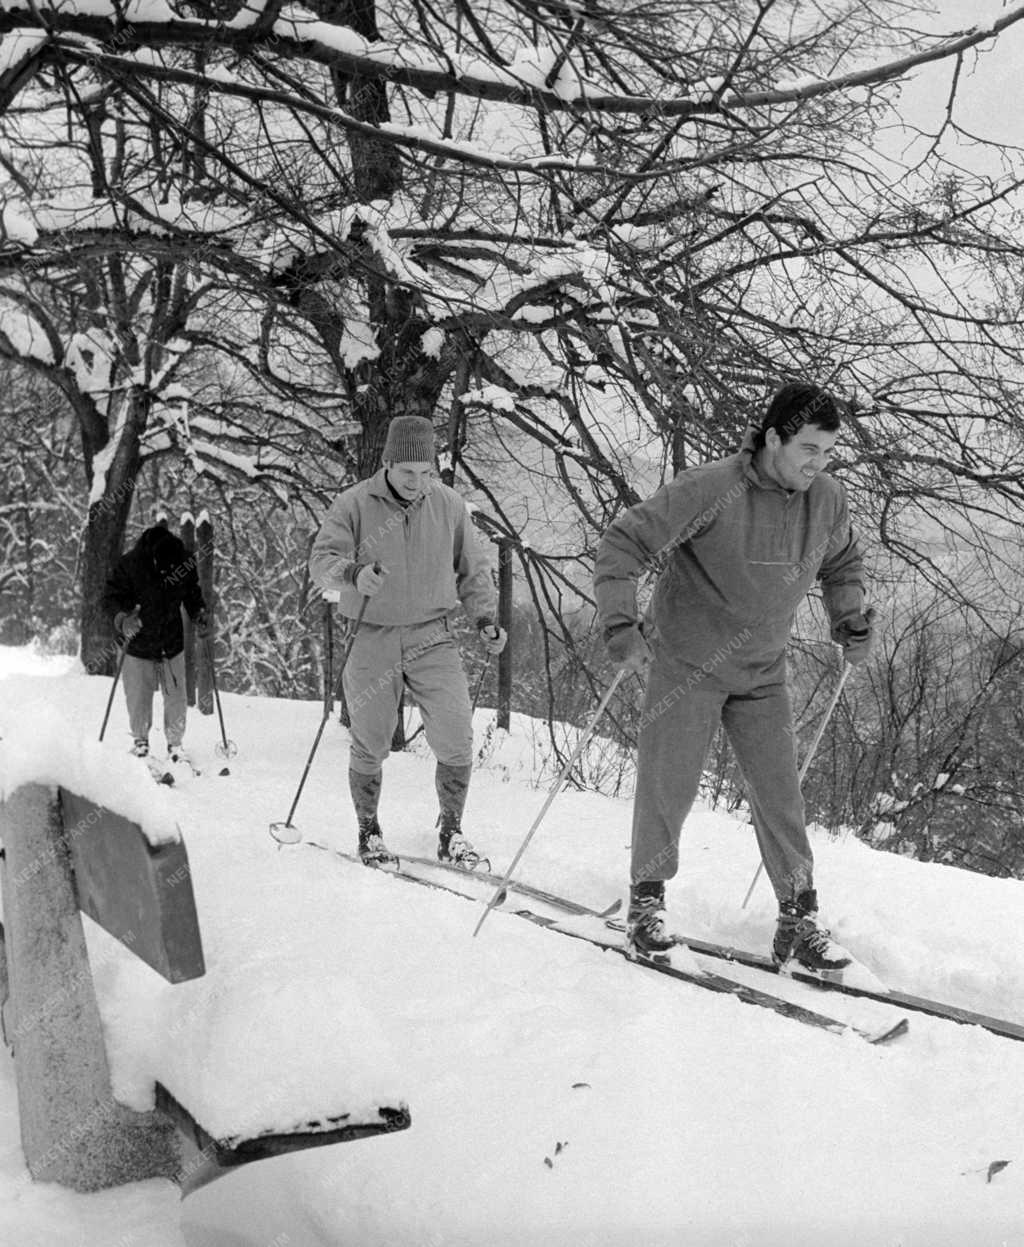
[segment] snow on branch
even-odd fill
[[[27,301],[13,298],[10,292],[0,290],[0,355],[14,357],[46,366],[53,366],[55,359],[52,340],[29,305]]]
[[[283,57],[317,62],[364,80],[383,80],[417,89],[426,95],[453,94],[559,112],[596,112],[682,118],[760,108],[823,96],[896,79],[927,63],[954,57],[995,37],[1024,18],[1024,5],[1015,6],[994,20],[953,36],[941,37],[904,56],[847,73],[782,82],[760,91],[715,90],[673,97],[612,92],[565,61],[552,84],[541,49],[524,44],[507,67],[447,46],[433,53],[404,41],[366,40],[349,27],[322,21],[298,6],[285,7],[271,24],[261,22],[262,10],[248,7],[228,23],[181,19],[161,0],[135,0],[125,12],[105,0],[42,4],[11,0],[0,12],[0,34],[17,31],[25,37],[44,27],[54,35],[75,35],[117,47],[127,40],[144,47],[187,46],[209,49],[211,45],[247,53],[264,47]],[[44,54],[110,63],[99,47],[76,47],[66,40],[43,49]],[[137,74],[157,67],[120,58]],[[211,89],[223,83],[219,73],[204,78]]]
[[[636,176],[648,179],[654,174],[648,169],[641,175],[631,175],[628,171],[601,164],[589,156],[568,157],[546,153],[518,158],[501,156],[489,145],[441,138],[422,125],[404,125],[387,122],[376,124],[360,120],[341,108],[332,107],[290,92],[247,82],[223,70],[200,72],[81,47],[78,43],[62,44],[67,61],[100,66],[107,70],[197,87],[261,104],[277,104],[355,133],[396,146],[444,157],[477,167],[523,174],[539,174],[557,171],[613,174],[622,177]]]

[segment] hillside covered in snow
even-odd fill
[[[153,792],[153,819],[178,823],[188,848],[208,970],[204,979],[171,987],[86,920],[115,1091],[129,1105],[149,1108],[155,1079],[201,1103],[224,1131],[272,1116],[284,1126],[318,1105],[386,1093],[402,1097],[413,1115],[408,1131],[249,1165],[180,1201],[172,1183],[149,1182],[85,1197],[29,1180],[19,1149],[12,1058],[0,1052],[0,1242],[26,1247],[214,1247],[327,1245],[645,1247],[995,1247],[1024,1245],[1024,1044],[915,1014],[908,1035],[882,1048],[829,1034],[661,976],[497,909],[474,939],[479,903],[409,884],[302,844],[279,848],[267,829],[286,815],[321,716],[319,703],[225,696],[225,717],[239,753],[219,776],[217,720],[191,715],[187,741],[203,774]],[[838,939],[890,986],[1024,1023],[1024,885],[876,852],[854,839],[815,838],[823,915]],[[107,783],[134,763],[119,698],[103,746],[95,742],[110,683],[22,651],[4,651],[0,683],[0,783],[5,794],[33,773],[47,782]],[[764,951],[771,936],[775,904],[763,880],[746,910],[740,904],[758,861],[752,829],[727,816],[700,809],[684,829],[681,873],[669,890],[670,917],[686,934]],[[570,789],[558,796],[522,863],[520,877],[599,908],[626,894],[630,803]],[[477,711],[480,756],[465,820],[467,834],[503,871],[545,798],[545,734],[526,720],[494,737],[491,711]],[[293,821],[307,839],[353,851],[356,834],[346,786],[347,736],[330,723]],[[434,852],[433,760],[414,751],[387,761],[380,821],[399,854]],[[843,1020],[882,1019],[890,1007],[803,988],[802,1001]]]

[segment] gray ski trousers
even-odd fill
[[[696,797],[706,755],[720,722],[724,727],[745,781],[755,830],[765,869],[778,899],[784,902],[812,885],[813,859],[805,828],[803,799],[799,788],[791,703],[784,683],[773,683],[738,693],[713,687],[696,668],[681,676],[679,667],[656,659],[651,667],[640,731],[632,833],[631,882],[670,880],[678,871],[678,848],[682,827]]]
[[[473,764],[473,739],[469,692],[459,652],[445,617],[424,623],[402,626],[361,624],[342,677],[350,719],[350,767],[364,774],[377,774],[389,752],[403,687],[407,686],[421,713],[426,740],[438,761],[457,768]]]
[[[187,707],[184,651],[173,657],[160,660],[141,659],[130,655],[125,655],[122,675],[130,727],[134,739],[147,740],[152,722],[152,706],[154,693],[158,690],[162,692],[164,731],[168,748],[181,746],[185,728]]]

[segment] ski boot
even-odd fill
[[[772,960],[780,967],[792,958],[806,969],[818,973],[842,970],[851,964],[852,958],[845,950],[831,939],[829,931],[817,925],[817,897],[815,889],[807,889],[797,895],[793,900],[781,903],[779,916],[772,946]]]
[[[130,751],[131,755],[140,758],[147,758],[149,755],[149,750],[148,741],[143,738],[136,738]]]
[[[490,861],[479,854],[461,832],[461,819],[465,804],[472,771],[471,765],[458,766],[438,761],[435,774],[435,783],[440,809],[438,820],[440,828],[437,856],[439,861],[450,864],[467,871],[481,870],[489,873]]]
[[[385,844],[377,817],[377,812],[382,778],[380,772],[369,774],[356,771],[350,767],[348,777],[359,829],[358,856],[365,865],[377,867],[398,867],[399,859]]]
[[[632,961],[639,957],[657,960],[666,960],[670,952],[680,941],[669,932],[666,924],[664,883],[660,881],[648,881],[632,885],[630,889],[630,900],[626,925],[625,951]]]
[[[360,820],[359,829],[358,854],[363,864],[374,867],[397,867],[400,859],[386,847],[378,821],[374,816],[371,820]]]
[[[442,817],[438,843],[437,856],[439,861],[451,864],[468,872],[482,869],[485,873],[490,871],[490,862],[476,851],[473,846],[462,834],[458,821],[446,817]]]

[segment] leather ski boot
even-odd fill
[[[772,959],[780,966],[792,958],[808,970],[823,972],[840,970],[850,965],[853,959],[844,949],[833,941],[828,930],[817,924],[817,897],[815,889],[806,889],[791,900],[780,904],[780,911],[772,947]]]

